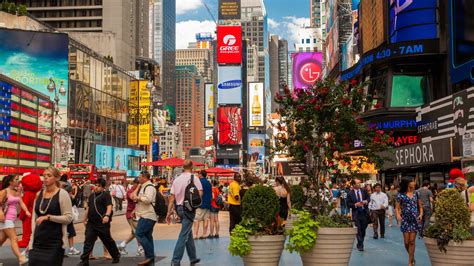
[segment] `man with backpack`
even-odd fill
[[[176,205],[176,211],[181,219],[182,227],[173,254],[172,265],[180,265],[186,247],[186,249],[192,265],[199,263],[200,261],[196,254],[196,250],[193,237],[192,228],[196,213],[196,209],[200,207],[203,190],[202,185],[198,177],[192,174],[192,162],[187,159],[184,163],[184,172],[178,176],[177,176],[172,185],[170,193],[167,218],[165,219],[169,225],[171,221],[170,215],[173,211],[175,203]]]
[[[154,265],[155,254],[154,253],[153,232],[153,228],[158,219],[153,205],[155,202],[157,190],[156,189],[150,180],[150,174],[146,171],[142,171],[139,177],[140,186],[131,194],[130,198],[134,201],[136,201],[135,214],[138,219],[138,222],[135,234],[138,241],[142,245],[145,255],[145,260],[139,263],[138,265]]]

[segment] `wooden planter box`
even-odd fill
[[[474,265],[474,240],[466,240],[462,242],[458,242],[450,241],[447,247],[446,246],[447,251],[446,253],[439,250],[436,239],[424,237],[424,242],[429,255],[429,257],[433,266],[456,265]]]
[[[249,266],[278,266],[280,259],[284,247],[285,235],[266,235],[264,236],[250,236],[248,240],[249,240],[251,246],[251,250],[248,255],[243,257],[244,265]]]
[[[315,265],[348,265],[352,251],[356,235],[356,228],[319,228],[317,235],[316,243],[312,249],[300,256],[304,266]]]

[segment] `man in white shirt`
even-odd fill
[[[375,192],[371,194],[370,199],[369,208],[373,222],[374,235],[373,238],[376,239],[378,238],[378,228],[380,224],[380,237],[384,239],[385,229],[385,211],[388,206],[388,198],[386,194],[381,191],[381,184],[377,183],[374,187]]]
[[[125,189],[123,186],[120,182],[121,181],[115,181],[115,183],[114,184],[110,186],[110,191],[115,201],[115,212],[122,211],[123,201],[125,197],[126,191],[125,193]]]
[[[192,228],[196,213],[196,210],[188,210],[184,205],[185,200],[186,188],[190,183],[192,178],[195,186],[199,192],[199,194],[202,198],[203,190],[202,185],[198,177],[192,174],[192,169],[193,165],[191,161],[185,160],[183,168],[184,172],[175,179],[171,187],[169,200],[168,213],[166,219],[167,223],[170,224],[171,220],[170,216],[173,211],[175,203],[176,203],[176,211],[181,219],[181,230],[173,254],[171,265],[180,265],[184,253],[185,248],[190,259],[191,265],[195,265],[201,261],[197,257],[194,242]]]

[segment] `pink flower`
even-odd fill
[[[294,100],[292,101],[297,101],[298,99],[298,97],[294,91],[291,95],[291,98]]]

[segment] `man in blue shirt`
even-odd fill
[[[204,239],[208,237],[206,236],[209,223],[211,205],[212,197],[212,187],[211,183],[207,179],[207,173],[204,169],[200,173],[200,180],[203,189],[202,202],[201,206],[196,211],[196,215],[194,221],[194,239],[198,239],[199,232],[199,226],[202,221],[203,223],[203,234],[199,239]]]

